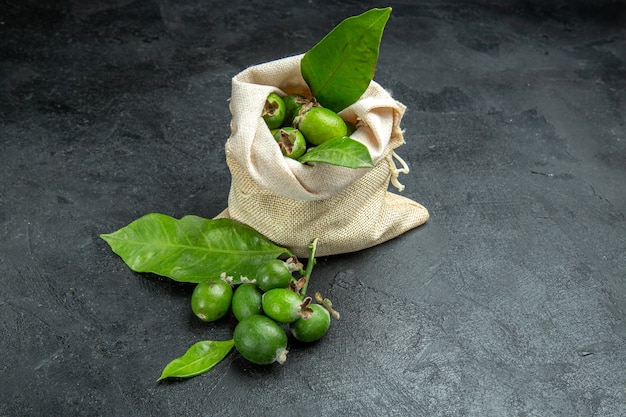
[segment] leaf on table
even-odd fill
[[[171,361],[166,365],[157,381],[170,377],[189,378],[209,371],[221,361],[232,349],[234,345],[234,339],[223,341],[203,341],[195,343],[188,349],[184,355]]]
[[[381,9],[371,9],[360,15],[348,18],[341,22],[318,43],[305,54],[301,62],[301,72],[313,95],[321,105],[337,112],[342,110],[357,101],[366,90],[373,78],[379,53],[379,49],[383,31],[391,12],[391,7]]]
[[[290,251],[273,243],[251,227],[230,219],[206,219],[196,216],[185,216],[179,220],[163,214],[151,213],[142,217],[113,233],[100,235],[133,271],[153,273],[183,282],[201,282],[218,277],[223,273],[236,278],[252,276],[259,266],[284,254],[291,255]]]
[[[374,165],[368,148],[364,144],[346,136],[344,137],[337,137],[312,148],[297,160],[303,163],[313,162],[323,163],[351,168],[372,168]]]

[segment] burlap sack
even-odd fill
[[[284,157],[260,115],[268,94],[274,92],[283,95],[294,93],[310,96],[308,88],[300,73],[301,54],[251,67],[233,77],[230,107],[232,116],[231,134],[226,143],[226,158],[232,177],[228,206],[218,217],[229,217],[249,225],[277,244],[289,248],[299,257],[308,257],[307,246],[313,238],[319,238],[316,255],[323,256],[357,251],[386,241],[424,223],[428,218],[428,211],[417,202],[387,191],[390,181],[401,191],[402,187],[397,180],[398,173],[408,173],[408,168],[393,150],[404,143],[400,123],[406,107],[395,100],[379,85],[373,81],[360,100],[339,113],[345,120],[357,123],[358,130],[350,136],[368,146],[375,165],[373,169],[353,169],[325,164],[306,164]],[[403,168],[397,169],[393,157],[398,160]]]

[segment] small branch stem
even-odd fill
[[[308,246],[309,252],[309,256],[306,269],[303,273],[301,270],[301,274],[305,277],[306,281],[300,290],[300,294],[302,298],[306,297],[306,293],[310,279],[311,274],[314,266],[316,262],[315,257],[316,247],[317,249],[318,238],[314,238]]]

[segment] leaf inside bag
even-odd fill
[[[356,102],[366,90],[373,78],[379,54],[379,49],[383,31],[391,12],[391,7],[381,9],[371,9],[360,15],[348,18],[341,22],[318,43],[305,54],[301,62],[301,72],[313,95],[321,105],[337,112]]]
[[[320,145],[313,147],[297,160],[305,164],[311,162],[323,163],[351,168],[372,168],[374,165],[368,148],[363,144],[347,136],[345,137],[338,137],[330,140]]]

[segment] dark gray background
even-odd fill
[[[223,151],[230,119],[227,103],[231,78],[247,66],[306,51],[341,20],[382,2],[105,0],[3,2],[0,17],[0,416],[232,416],[624,416],[626,408],[626,257],[626,66],[626,4],[622,1],[390,1],[393,11],[383,38],[376,80],[409,108],[403,121],[407,143],[397,151],[410,165],[412,171],[399,179],[407,186],[403,194],[427,206],[432,216],[427,224],[378,247],[343,256],[320,258],[311,286],[331,297],[342,315],[324,340],[310,347],[294,345],[285,366],[253,367],[234,352],[207,375],[183,381],[155,383],[163,366],[198,340],[230,338],[234,323],[202,324],[190,314],[189,299],[193,286],[130,271],[97,235],[112,232],[148,212],[213,217],[226,208],[230,178]]]

